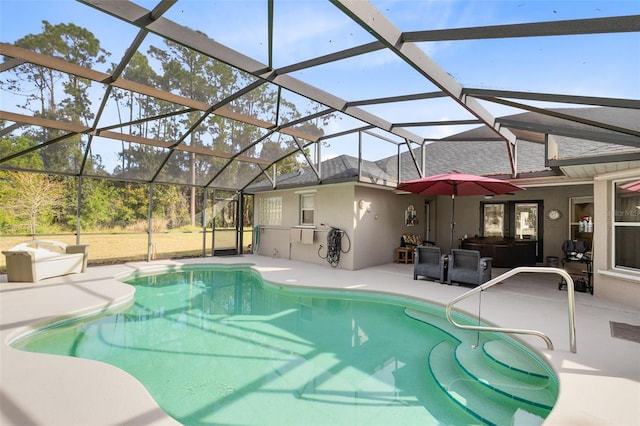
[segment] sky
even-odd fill
[[[449,74],[465,87],[634,99],[640,99],[640,32],[608,35],[587,35],[475,41],[453,41],[419,44],[422,49]],[[502,0],[372,0],[373,4],[401,31],[411,31],[630,15],[640,15],[640,0],[562,0],[550,1]],[[328,1],[275,0],[273,65],[279,67],[374,41],[371,35],[356,25]],[[391,53],[379,52],[367,56],[350,59],[294,73],[294,77],[348,100],[357,100],[438,90]],[[268,63],[267,34],[267,0],[179,0],[163,17],[203,32],[213,39],[264,63]],[[85,5],[69,0],[0,0],[0,40],[10,44],[23,36],[42,32],[42,19],[54,24],[72,22],[92,31],[111,54],[108,62],[118,62],[136,34],[136,30]],[[369,106],[364,109],[394,122],[429,121],[472,118],[449,99],[428,102]],[[418,135],[431,138],[441,137],[468,129],[460,126],[412,129]],[[351,140],[348,147],[334,141],[323,151],[325,156],[347,153],[353,155],[357,146]],[[397,153],[395,146],[389,145],[371,154],[370,160]],[[339,131],[354,124],[346,118],[326,131]],[[507,108],[488,105],[496,116],[516,112]],[[155,34],[145,40],[144,48],[163,43]],[[2,109],[13,110],[4,93],[0,102]],[[144,0],[136,3],[151,10],[157,2]],[[96,69],[104,72],[108,65],[98,65]]]

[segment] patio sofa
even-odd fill
[[[67,245],[60,242],[45,240],[32,240],[18,245],[6,251],[2,252],[6,258],[7,273],[9,282],[35,282],[47,278],[69,274],[85,272],[87,263],[88,245]]]

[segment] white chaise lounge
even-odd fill
[[[88,245],[67,245],[60,242],[45,240],[32,240],[18,245],[6,251],[1,252],[6,256],[7,273],[9,282],[35,282],[42,279],[74,273],[85,272],[87,263]]]

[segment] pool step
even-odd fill
[[[444,341],[432,349],[428,356],[429,370],[436,381],[449,398],[465,411],[486,424],[511,424],[511,420],[514,411],[496,401],[485,398],[478,392],[473,379],[463,377],[455,364],[451,362],[457,344],[448,341]]]
[[[519,401],[536,408],[548,411],[552,409],[555,402],[557,391],[555,384],[544,371],[538,371],[532,372],[527,370],[538,370],[532,366],[520,368],[514,368],[511,363],[516,363],[524,354],[515,347],[504,341],[495,340],[487,342],[480,348],[474,348],[470,345],[459,344],[454,351],[454,355],[459,368],[467,375],[483,387],[515,400]],[[492,344],[494,342],[504,342],[504,348],[500,348],[501,358],[499,359],[488,356],[484,349],[486,345]]]
[[[510,424],[527,425],[541,425],[555,401],[553,390],[547,389],[547,384],[539,383],[541,379],[536,377],[537,384],[530,384],[529,379],[521,380],[509,375],[504,375],[490,367],[490,363],[494,362],[479,349],[465,348],[466,344],[454,339],[448,339],[433,347],[428,356],[429,369],[433,377],[449,398],[464,410],[485,424],[496,425]],[[514,399],[523,407],[517,408]],[[452,358],[457,361],[452,363]]]
[[[535,382],[537,378],[540,383],[548,383],[553,380],[547,366],[546,367],[541,364],[532,364],[531,357],[524,353],[512,343],[499,339],[486,341],[482,346],[482,351],[489,361],[489,365],[493,368],[506,375],[510,375],[522,379],[526,379],[531,382]]]
[[[494,333],[482,333],[484,342],[480,341],[476,331],[458,329],[442,317],[434,317],[429,314],[408,308],[404,311],[409,316],[442,331],[443,341],[431,349],[428,355],[428,367],[438,386],[443,389],[447,397],[468,413],[485,424],[497,424],[538,425],[542,423],[554,405],[558,391],[558,384],[550,369],[541,362],[536,363],[528,353],[516,341],[506,340]]]

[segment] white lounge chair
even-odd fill
[[[61,242],[46,240],[32,240],[18,245],[6,251],[1,252],[6,256],[7,273],[9,282],[35,282],[45,278],[86,271],[88,249],[89,245],[67,245]]]

